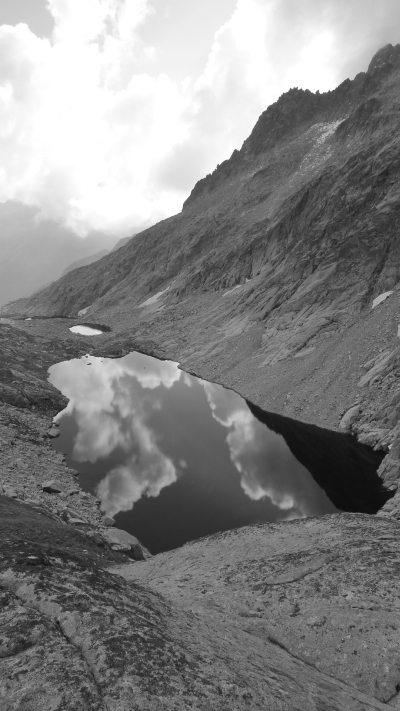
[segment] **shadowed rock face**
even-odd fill
[[[371,448],[358,444],[354,437],[330,431],[267,412],[246,400],[249,408],[253,415],[270,429],[283,436],[292,453],[312,475],[316,482],[323,488],[334,505],[343,511],[375,513],[385,505],[387,501],[393,497],[394,492],[387,489],[376,474],[384,456],[382,452],[374,452]]]

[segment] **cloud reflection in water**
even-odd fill
[[[169,457],[165,456],[159,448],[156,435],[147,424],[153,410],[161,408],[161,402],[154,391],[161,386],[171,388],[180,378],[182,374],[175,363],[151,360],[151,367],[146,356],[136,354],[133,359],[131,355],[119,360],[102,360],[98,358],[88,358],[69,361],[66,367],[53,366],[51,370],[51,382],[69,398],[70,402],[61,415],[73,414],[79,427],[72,453],[73,459],[78,462],[90,461],[94,463],[99,459],[110,455],[118,447],[126,453],[124,465],[111,470],[100,483],[97,490],[103,509],[110,515],[114,515],[120,511],[129,510],[142,495],[157,496],[162,488],[177,480],[177,468]]]
[[[273,520],[307,516],[320,512],[323,492],[317,488],[307,470],[295,460],[282,437],[272,432],[253,417],[245,401],[235,393],[220,386],[197,379],[179,370],[176,363],[158,360],[134,353],[117,360],[103,360],[91,356],[51,367],[51,382],[70,399],[68,406],[59,417],[67,414],[74,416],[78,431],[73,445],[72,457],[77,462],[90,462],[94,464],[99,460],[109,457],[112,462],[110,469],[97,486],[97,493],[102,503],[102,510],[113,516],[122,511],[127,511],[144,496],[157,497],[164,488],[174,483],[186,472],[194,470],[207,444],[197,432],[190,452],[191,462],[180,453],[180,437],[184,436],[186,421],[184,403],[179,402],[179,422],[173,422],[179,430],[173,449],[171,443],[171,428],[159,431],[153,424],[162,417],[169,418],[167,391],[179,385],[176,398],[182,398],[186,387],[195,388],[197,396],[190,402],[198,402],[205,394],[209,407],[209,414],[222,430],[219,436],[228,446],[225,468],[234,466],[239,474],[242,491],[254,502],[268,498],[278,512]],[[115,452],[123,454],[115,464]],[[218,477],[218,465],[214,474]]]
[[[326,497],[315,486],[307,470],[294,458],[283,437],[272,432],[255,418],[248,408],[246,402],[235,393],[212,383],[202,381],[213,416],[221,425],[229,429],[226,439],[229,447],[231,460],[241,475],[241,485],[244,491],[251,499],[256,500],[268,497],[275,506],[289,513],[284,519],[310,516],[317,511],[321,496]]]

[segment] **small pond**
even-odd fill
[[[101,335],[105,332],[109,332],[111,329],[108,327],[95,324],[83,324],[79,325],[75,325],[69,328],[71,332],[78,335],[91,336]]]
[[[92,328],[92,327],[81,325],[75,325],[77,326],[70,327],[69,330],[73,333],[80,335],[91,336],[100,335],[103,333],[101,330]]]
[[[244,525],[287,520],[336,512],[340,510],[375,513],[389,497],[376,473],[383,455],[361,445],[351,437],[266,412],[240,397],[233,391],[187,374],[171,361],[163,361],[138,353],[132,353],[120,359],[104,359],[88,356],[51,366],[49,380],[70,400],[67,408],[58,415],[61,436],[52,442],[57,450],[66,454],[68,466],[79,470],[81,487],[101,498],[101,509],[116,520],[116,525],[134,535],[154,553],[171,549],[195,538]]]

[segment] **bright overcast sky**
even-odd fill
[[[97,229],[123,237],[178,211],[195,182],[242,145],[262,110],[292,86],[325,91],[366,68],[374,52],[387,42],[400,42],[400,0],[0,0],[0,202],[15,200],[38,208],[42,217],[53,219],[82,235]]]

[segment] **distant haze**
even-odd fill
[[[111,247],[102,240],[107,233],[110,243],[136,232],[178,211],[194,184],[230,154],[249,134],[260,113],[292,85],[322,91],[334,88],[340,81],[366,69],[373,54],[384,44],[400,42],[400,0],[217,0],[35,0],[2,0],[0,4],[0,138],[2,159],[0,175],[0,203],[8,200],[34,210],[35,220],[50,220],[71,235],[97,240],[92,252]],[[10,237],[6,229],[0,229],[0,254]],[[35,221],[30,237],[36,240],[40,231]],[[87,255],[73,254],[71,261]],[[21,272],[20,285],[27,289]]]
[[[111,249],[116,240],[100,232],[92,234],[83,240],[66,228],[48,220],[35,222],[35,209],[11,202],[0,204],[0,222],[1,228],[0,251],[0,307],[9,301],[29,295],[60,277],[64,269],[77,260],[98,252],[100,247]]]

